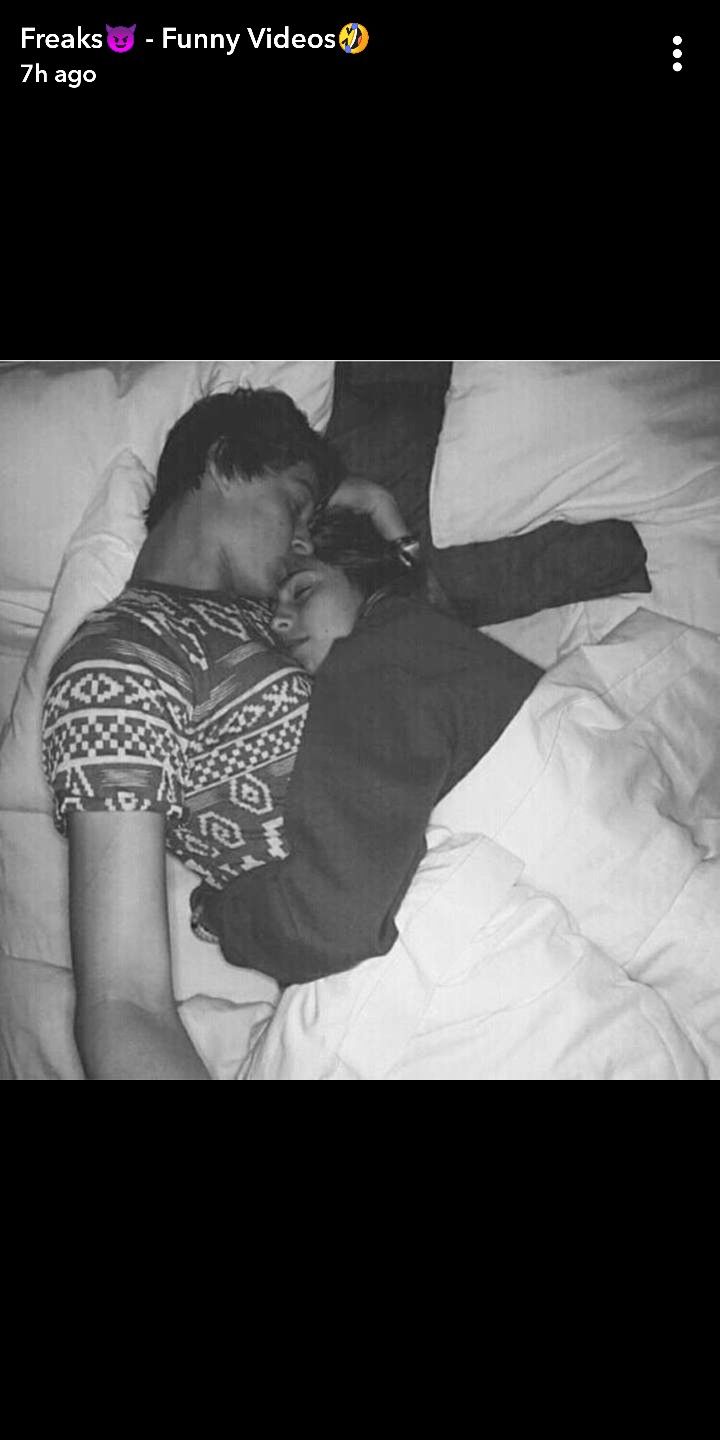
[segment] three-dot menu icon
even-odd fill
[[[681,61],[682,57],[682,49],[678,47],[682,46],[682,37],[676,34],[673,38],[673,57],[674,61],[673,65],[673,69],[676,73],[682,70],[682,65]]]

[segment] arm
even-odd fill
[[[92,812],[71,815],[69,823],[71,940],[77,992],[75,1035],[87,1078],[101,1080],[206,1080],[212,1078],[195,1051],[180,1020],[173,997],[165,867],[164,816],[153,812],[112,813]]]
[[[441,689],[425,685],[405,669],[375,666],[346,680],[334,652],[317,675],[309,719],[287,795],[286,823],[291,855],[287,861],[247,873],[206,902],[205,914],[229,962],[264,971],[286,986],[348,969],[371,956],[387,953],[397,937],[394,917],[425,849],[425,830],[429,815],[446,781],[450,760],[450,719]]]
[[[406,534],[407,528],[395,499],[389,491],[377,483],[361,479],[349,477],[338,486],[328,502],[328,508],[344,507],[357,513],[368,514],[382,538],[389,541],[398,539]]]
[[[328,502],[328,507],[345,507],[357,513],[367,514],[372,520],[381,537],[389,542],[406,536],[407,528],[400,510],[392,494],[378,483],[350,477],[340,484]],[[457,615],[457,609],[439,579],[431,559],[431,547],[428,541],[422,547],[422,590],[425,600],[435,608],[448,615]]]

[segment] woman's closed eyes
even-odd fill
[[[278,637],[308,669],[314,672],[326,657],[334,641],[351,633],[362,602],[362,595],[339,568],[315,561],[312,566],[290,575],[280,587],[273,626]]]

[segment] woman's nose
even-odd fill
[[[282,612],[277,612],[272,619],[271,624],[273,631],[279,635],[286,635],[292,627],[293,621],[292,617]]]

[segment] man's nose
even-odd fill
[[[296,527],[292,542],[291,548],[294,553],[304,556],[311,556],[314,552],[313,542],[306,521]]]

